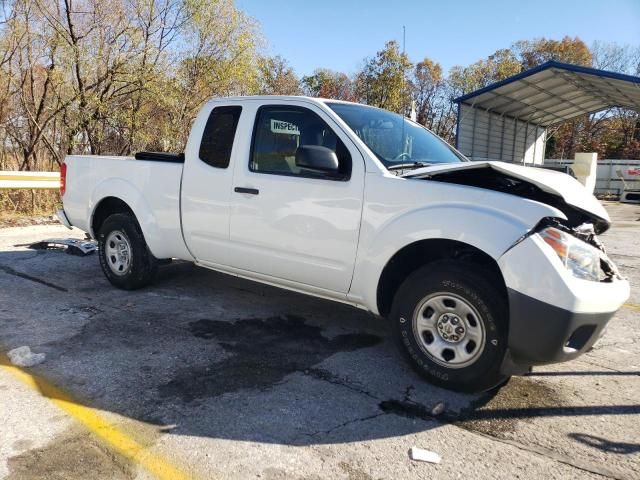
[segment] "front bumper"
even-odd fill
[[[509,289],[508,293],[510,316],[510,327],[508,341],[511,360],[516,364],[531,366],[572,360],[590,349],[593,345],[602,335],[607,324],[616,312],[589,312],[577,313],[557,307]]]
[[[572,360],[590,349],[602,335],[608,322],[629,297],[629,283],[625,280],[616,279],[610,282],[595,282],[576,278],[562,265],[554,251],[536,235],[532,235],[509,251],[498,260],[508,292],[510,319],[508,341],[508,352],[503,371],[514,373],[522,373],[531,366]]]

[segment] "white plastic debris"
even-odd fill
[[[427,462],[437,464],[441,463],[441,456],[435,452],[415,447],[412,447],[409,452],[409,455],[412,460],[417,461]]]
[[[41,250],[45,250],[64,247],[67,253],[78,256],[85,256],[93,253],[97,251],[97,242],[93,240],[83,240],[70,238],[64,239],[59,239],[51,238],[53,239],[48,239],[29,244],[26,245],[32,249]]]
[[[37,365],[45,361],[46,355],[43,353],[36,353],[32,352],[29,346],[23,346],[14,349],[8,352],[7,355],[12,363],[13,364],[20,367],[31,367]]]
[[[441,414],[445,411],[446,406],[444,402],[439,402],[435,404],[431,410],[431,415],[436,416],[440,415]]]

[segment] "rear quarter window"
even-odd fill
[[[205,126],[199,150],[199,157],[202,161],[215,168],[226,168],[229,166],[233,143],[242,107],[238,106],[223,106],[221,107],[215,107],[212,111]]]

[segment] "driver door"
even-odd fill
[[[233,251],[231,263],[234,267],[279,279],[346,295],[349,289],[355,262],[363,203],[364,161],[358,150],[327,114],[315,105],[301,101],[282,104],[260,104],[256,102],[251,147],[244,158],[235,168],[233,182],[230,240]],[[296,149],[302,145],[319,145],[334,150],[339,160],[340,176],[330,176],[298,167],[295,162]]]

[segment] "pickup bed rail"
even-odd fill
[[[136,152],[134,156],[135,160],[157,161],[160,162],[181,163],[185,163],[185,158],[184,153],[178,153],[156,152],[149,152],[143,151],[141,152]]]

